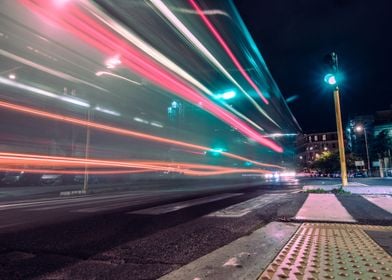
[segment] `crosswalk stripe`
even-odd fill
[[[241,217],[249,213],[258,208],[261,208],[269,204],[274,202],[287,196],[287,194],[265,194],[246,201],[230,206],[226,208],[212,213],[206,216],[211,217]]]
[[[363,197],[372,203],[388,212],[392,214],[392,198],[391,196],[381,195],[362,195]]]
[[[343,205],[339,201],[334,194],[309,194],[305,202],[297,213],[294,219],[298,220],[317,221],[324,221],[347,222],[356,222],[356,220],[351,216]],[[322,198],[322,200],[319,199]]]
[[[242,193],[229,193],[225,194],[222,194],[190,200],[174,203],[164,205],[135,211],[127,213],[128,214],[136,214],[153,215],[157,215],[164,214],[176,211],[193,206],[207,203],[225,199],[228,198],[238,196],[244,194]]]

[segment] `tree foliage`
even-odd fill
[[[311,167],[322,172],[323,173],[332,173],[337,171],[340,169],[339,154],[336,152],[325,151],[327,152],[323,152],[313,163]]]
[[[312,164],[312,168],[317,170],[323,173],[328,174],[340,171],[340,163],[339,152],[337,151],[333,152],[327,151],[321,154]],[[350,154],[346,154],[346,161],[347,167],[350,171],[350,169],[355,169],[355,161],[360,159]]]
[[[373,156],[372,157],[376,159],[378,159],[388,155],[392,150],[392,140],[388,130],[384,129],[386,130],[383,130],[373,139],[370,152]]]

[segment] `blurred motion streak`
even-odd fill
[[[128,81],[128,82],[138,85],[142,85],[142,84],[138,82],[127,78],[120,75],[105,71],[98,71],[97,73],[96,71],[96,76],[102,76],[104,75],[111,76]]]
[[[86,2],[83,2],[83,6],[96,16],[102,22],[132,43],[147,54],[166,67],[186,80],[209,96],[214,97],[214,93],[183,69],[141,39],[137,36],[114,21],[90,3]],[[211,57],[212,61],[231,81],[237,85],[258,109],[263,114],[272,121],[273,121],[264,111],[242,88],[208,51],[200,43],[199,45],[204,48],[207,56]],[[247,117],[235,109],[224,102],[220,102],[225,108],[246,121],[263,132],[264,129]],[[128,79],[122,76],[108,72],[100,71],[95,74],[98,76],[105,75],[109,75],[129,81],[129,82],[138,84],[137,82]]]
[[[64,28],[94,47],[109,56],[116,54],[120,54],[122,59],[122,63],[140,75],[150,80],[169,91],[178,95],[194,104],[202,103],[204,109],[238,130],[238,131],[252,139],[276,152],[283,153],[283,148],[269,139],[267,139],[231,113],[218,106],[195,90],[170,72],[166,71],[159,65],[135,49],[95,21],[90,17],[76,7],[72,2],[66,4],[66,8],[60,11],[55,7],[51,1],[35,0],[20,0],[27,6],[41,15],[58,23]]]
[[[188,0],[198,13],[204,22],[215,37],[221,45],[225,51],[231,59],[240,72],[249,83],[255,90],[258,94],[265,104],[269,104],[268,100],[266,99],[260,90],[252,80],[246,72],[230,49],[227,44],[219,33],[213,25],[209,20],[201,9],[196,3],[195,0]]]
[[[170,139],[134,131],[115,127],[103,124],[84,120],[66,116],[52,113],[28,107],[0,101],[0,107],[27,114],[41,117],[45,118],[87,127],[120,135],[144,139],[146,140],[185,147],[194,149],[198,150],[207,151],[211,149],[208,147]],[[277,165],[263,163],[256,161],[234,154],[226,152],[220,152],[227,157],[253,163],[257,165],[262,166],[276,168],[284,168]]]
[[[18,62],[28,66],[34,68],[51,75],[73,82],[85,84],[89,86],[93,87],[102,91],[108,92],[108,90],[86,81],[80,79],[70,75],[66,73],[61,72],[36,63],[32,61],[16,55],[6,51],[2,49],[0,49],[0,55],[4,56]]]
[[[232,76],[221,64],[208,50],[195,36],[164,4],[161,0],[150,0],[173,25],[206,57],[233,83],[237,86],[257,109],[261,113],[268,119],[272,122],[279,127],[279,126],[257,103],[241,86]],[[268,102],[263,96],[264,99]]]
[[[37,173],[43,171],[49,173],[80,174],[84,173],[85,165],[89,166],[89,173],[94,174],[108,174],[133,173],[152,171],[166,171],[175,172],[187,175],[198,176],[208,176],[237,173],[245,173],[268,174],[272,171],[257,169],[249,169],[233,168],[217,166],[196,164],[177,162],[151,161],[121,161],[99,160],[90,159],[47,156],[29,154],[3,153],[0,152],[0,169],[8,171],[20,171]],[[131,170],[90,170],[90,168],[130,168]],[[80,170],[63,170],[58,168],[80,168]],[[28,166],[28,168],[23,168],[23,166]],[[136,171],[131,169],[140,169]],[[55,165],[56,169],[52,169]]]

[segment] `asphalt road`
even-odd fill
[[[0,279],[155,279],[242,236],[247,234],[273,220],[285,220],[298,210],[306,198],[305,194],[298,193],[299,185],[294,181],[284,184],[233,183],[231,186],[215,184],[177,186],[172,188],[137,190],[87,195],[80,197],[54,197],[4,201],[0,203]]]
[[[340,179],[320,178],[305,178],[300,182],[292,180],[286,182],[230,181],[200,181],[152,182],[139,187],[135,184],[130,186],[93,186],[90,194],[79,196],[58,196],[61,192],[80,189],[80,187],[57,187],[51,189],[30,187],[26,193],[22,189],[0,189],[1,198],[0,205],[0,279],[155,279],[239,238],[250,233],[272,221],[287,221],[296,214],[307,198],[307,194],[299,192],[302,186],[308,184],[338,184]],[[337,198],[356,220],[361,223],[392,224],[392,215],[375,206],[360,196],[352,195]],[[367,179],[354,179],[362,184],[391,185],[392,180]]]

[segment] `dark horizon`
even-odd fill
[[[370,5],[368,1],[335,0],[324,6],[309,0],[304,0],[293,2],[278,0],[273,2],[241,0],[235,2],[239,12],[255,41],[283,95],[286,99],[293,96],[298,98],[288,105],[305,133],[323,131],[332,131],[336,129],[332,94],[323,81],[324,71],[323,56],[333,50],[338,54],[340,70],[344,77],[344,81],[340,83],[343,122],[347,121],[350,116],[372,114],[376,111],[389,109],[392,103],[389,68],[389,63],[392,59],[392,39],[387,35],[391,33],[388,14],[392,7],[392,2],[383,0]]]

